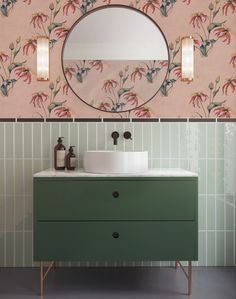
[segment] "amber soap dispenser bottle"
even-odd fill
[[[75,170],[76,164],[76,157],[73,151],[73,148],[76,146],[70,146],[68,154],[66,156],[66,166],[68,170]]]
[[[62,143],[62,139],[65,137],[59,137],[58,139],[58,143],[54,148],[54,166],[55,170],[65,170],[65,163],[66,149],[64,145]]]

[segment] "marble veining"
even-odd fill
[[[188,171],[183,169],[176,168],[170,169],[172,168],[160,168],[162,169],[156,168],[158,169],[151,169],[145,172],[136,173],[128,174],[130,173],[122,174],[102,174],[88,173],[83,170],[84,169],[79,169],[75,171],[57,171],[53,169],[48,169],[34,174],[34,177],[198,177],[198,174],[193,172]]]

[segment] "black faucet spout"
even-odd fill
[[[117,131],[113,131],[115,132],[112,132],[111,136],[113,139],[113,144],[116,145],[117,145],[117,141],[119,137],[119,133]]]

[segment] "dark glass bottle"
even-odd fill
[[[73,151],[73,148],[76,146],[70,146],[69,151],[69,152],[66,156],[66,168],[69,170],[75,170],[76,164],[76,157]]]
[[[54,166],[55,170],[65,170],[65,163],[66,149],[64,145],[62,143],[62,139],[65,137],[59,137],[58,139],[58,143],[54,148]]]

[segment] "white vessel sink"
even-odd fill
[[[132,152],[110,151],[86,151],[84,154],[84,171],[91,173],[111,174],[118,173],[116,174],[129,173],[133,173],[144,172],[148,170],[148,152]]]

